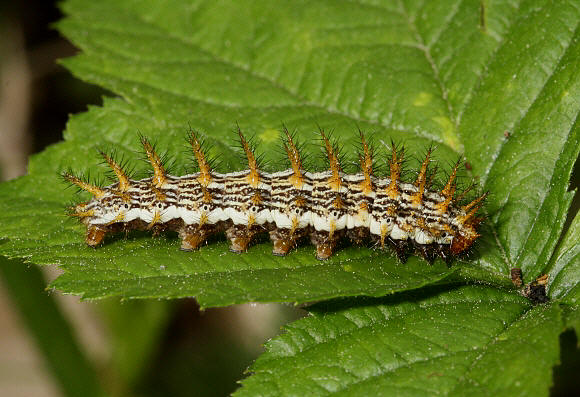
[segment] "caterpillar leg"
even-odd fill
[[[192,251],[197,249],[212,235],[218,232],[216,225],[206,225],[199,226],[201,225],[184,225],[178,232],[179,236],[182,240],[180,249],[184,251]]]
[[[436,247],[437,251],[437,255],[446,262],[447,265],[450,265],[453,259],[453,258],[450,251],[450,246],[445,244],[437,244]]]
[[[91,247],[96,247],[102,243],[107,232],[107,226],[99,225],[88,225],[86,233],[86,237],[85,240],[87,245]]]
[[[347,237],[355,244],[360,246],[361,245],[365,245],[367,241],[369,241],[370,237],[370,233],[368,229],[369,228],[361,227],[355,227],[355,228],[347,230]]]
[[[270,231],[270,238],[273,243],[273,249],[272,254],[278,256],[283,256],[287,255],[289,251],[297,246],[299,240],[304,237],[307,233],[307,228],[292,231],[292,229],[275,229]]]
[[[236,253],[242,253],[246,252],[252,240],[256,234],[263,231],[263,228],[260,226],[254,226],[248,227],[244,225],[233,225],[226,230],[226,235],[230,242],[230,251]]]
[[[414,243],[415,247],[415,248],[426,261],[431,265],[432,265],[435,259],[437,254],[436,249],[437,251],[437,245],[439,245],[435,243],[427,244],[422,244]]]
[[[394,250],[397,257],[401,263],[405,263],[407,259],[408,255],[408,241],[406,240],[400,240],[394,239],[389,236],[387,239]]]
[[[332,234],[327,231],[320,231],[315,231],[311,233],[311,242],[316,246],[317,252],[317,259],[321,260],[325,260],[332,256],[340,239],[345,235],[343,230],[338,231],[334,231]]]

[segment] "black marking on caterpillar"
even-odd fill
[[[200,172],[179,177],[168,174],[160,157],[146,138],[140,137],[145,154],[153,169],[153,176],[139,180],[131,179],[121,165],[105,152],[100,153],[119,181],[103,188],[67,172],[62,175],[66,180],[93,195],[91,200],[72,207],[69,215],[79,218],[87,226],[86,243],[93,248],[100,245],[106,235],[125,230],[177,231],[181,239],[181,250],[196,250],[213,234],[225,231],[232,252],[245,252],[257,234],[268,232],[273,244],[273,255],[285,256],[303,239],[308,237],[316,247],[318,259],[327,259],[333,254],[340,240],[346,237],[359,245],[370,240],[383,247],[390,243],[400,261],[404,262],[410,249],[414,249],[430,263],[438,256],[449,263],[453,257],[465,253],[479,236],[477,226],[484,218],[476,215],[487,194],[483,194],[467,204],[459,204],[466,192],[455,197],[459,161],[453,166],[446,184],[440,191],[430,190],[430,173],[428,169],[432,153],[429,148],[413,184],[401,180],[405,151],[393,144],[389,165],[389,176],[381,178],[373,174],[373,151],[360,131],[361,147],[359,153],[360,173],[344,174],[336,145],[332,144],[321,128],[320,135],[329,166],[329,171],[313,173],[303,170],[303,159],[292,135],[284,128],[285,138],[283,146],[292,168],[279,172],[267,173],[260,170],[258,157],[238,127],[239,142],[249,162],[246,170],[222,174],[214,171],[195,132],[190,133],[189,141]]]

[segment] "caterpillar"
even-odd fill
[[[341,240],[348,238],[358,245],[371,240],[381,247],[390,244],[401,262],[405,262],[410,251],[415,250],[431,264],[438,255],[448,263],[456,256],[466,252],[478,237],[477,227],[484,218],[476,215],[487,194],[483,194],[466,204],[460,204],[465,192],[456,197],[456,178],[460,160],[453,166],[447,182],[440,191],[431,191],[428,170],[433,149],[428,150],[413,184],[401,180],[405,150],[392,143],[391,156],[388,162],[389,173],[388,177],[379,177],[373,174],[373,150],[360,131],[361,149],[359,155],[360,173],[344,174],[337,148],[321,128],[320,135],[330,170],[313,173],[304,170],[302,157],[292,135],[285,127],[283,147],[292,167],[280,172],[268,173],[260,170],[259,161],[252,147],[238,126],[239,140],[248,162],[247,170],[228,173],[215,173],[196,132],[190,132],[188,140],[200,171],[183,177],[169,175],[153,146],[144,136],[140,138],[147,158],[153,169],[151,177],[134,181],[113,156],[101,151],[102,156],[117,178],[117,182],[102,188],[68,172],[62,174],[65,180],[92,194],[92,200],[71,207],[69,215],[79,218],[86,227],[86,244],[91,247],[99,247],[106,235],[128,230],[177,231],[181,240],[181,249],[187,251],[199,249],[213,234],[225,231],[232,252],[244,253],[258,234],[269,232],[274,255],[285,256],[304,239],[308,238],[316,248],[316,256],[321,261],[332,256]]]

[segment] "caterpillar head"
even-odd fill
[[[454,236],[452,240],[450,248],[450,252],[454,255],[458,255],[464,252],[469,249],[480,235],[476,229],[477,225],[484,219],[482,218],[476,218],[462,225]]]
[[[454,222],[458,227],[457,232],[454,236],[451,245],[450,250],[453,255],[457,255],[465,251],[470,248],[476,239],[481,235],[477,233],[477,226],[486,218],[482,217],[476,217],[476,213],[481,207],[483,202],[489,193],[486,192],[472,201],[468,204],[461,207],[461,214],[455,217]]]

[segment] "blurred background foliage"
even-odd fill
[[[262,343],[279,332],[280,326],[305,314],[302,310],[285,305],[247,305],[200,311],[194,299],[170,301],[119,301],[115,299],[89,303],[45,291],[45,286],[57,275],[54,269],[42,269],[0,256],[0,396],[80,396],[102,395],[125,396],[224,396],[236,389],[236,381],[242,378],[244,370],[262,351]],[[0,179],[9,179],[25,174],[27,157],[60,140],[69,114],[85,111],[88,104],[100,105],[102,96],[111,94],[98,87],[86,84],[72,77],[56,60],[73,55],[77,51],[50,26],[61,17],[55,1],[29,0],[22,2],[3,2],[0,11]],[[575,332],[569,331],[561,335],[562,364],[555,368],[552,395],[567,395],[575,389],[575,377],[580,371],[580,358]],[[577,163],[571,186],[580,186],[580,174]],[[576,213],[579,204],[577,199],[570,213]]]

